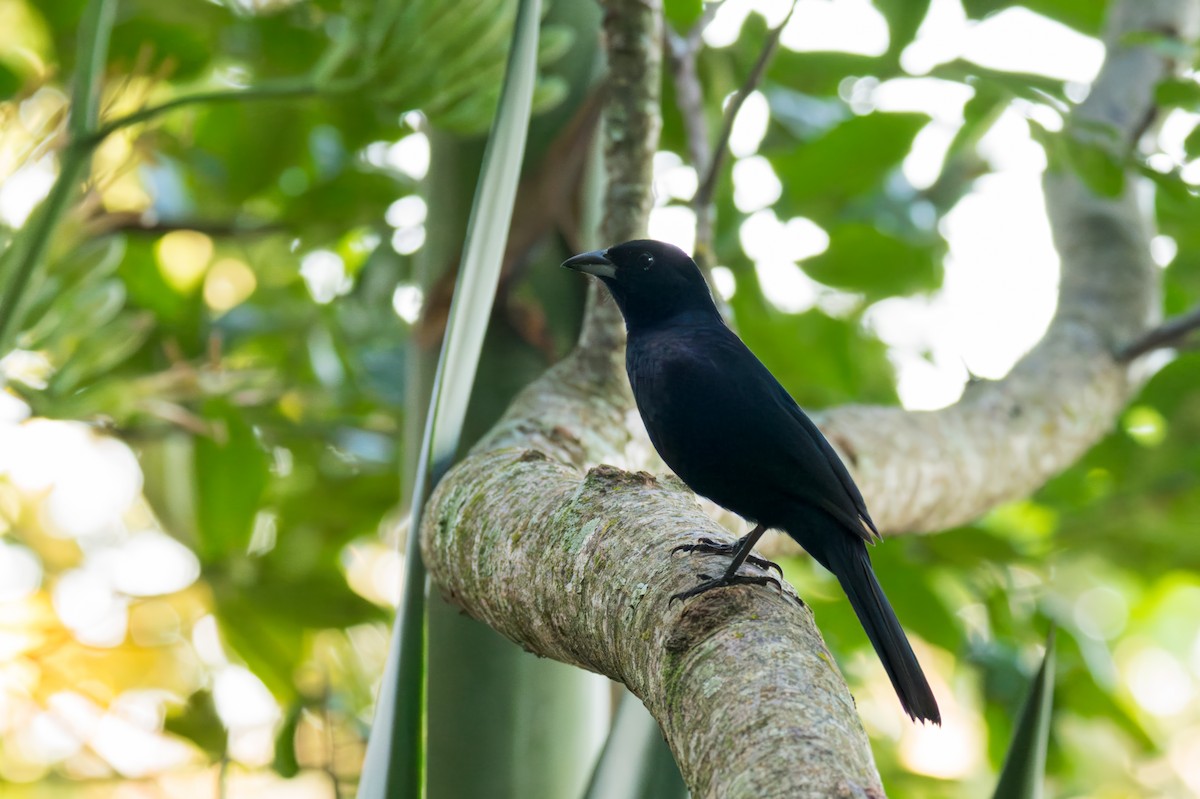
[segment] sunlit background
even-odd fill
[[[213,796],[220,780],[228,797],[324,797],[355,775],[388,635],[383,618],[307,636],[308,659],[292,675],[307,701],[284,707],[259,667],[235,652],[212,612],[221,581],[201,579],[203,552],[144,496],[144,468],[173,475],[190,456],[164,445],[147,461],[140,444],[115,438],[103,423],[40,419],[22,396],[46,387],[63,367],[66,352],[18,348],[0,359],[6,390],[0,402],[0,779],[40,797],[35,784],[56,774],[79,782],[74,796],[157,797]],[[1105,56],[1101,42],[1022,7],[970,21],[958,0],[934,0],[916,38],[900,57],[906,77],[845,79],[838,91],[853,114],[915,111],[930,117],[901,164],[914,224],[936,227],[948,245],[940,289],[878,300],[818,283],[801,266],[830,246],[827,230],[804,216],[781,217],[774,206],[786,188],[761,150],[773,108],[763,91],[749,96],[732,130],[732,202],[745,217],[737,237],[767,300],[780,311],[797,314],[816,307],[836,319],[863,312],[861,322],[884,342],[904,407],[930,410],[956,401],[970,377],[999,378],[1041,337],[1054,310],[1058,270],[1039,186],[1047,157],[1030,132],[1030,119],[1051,132],[1062,128],[1061,108],[1020,98],[1009,105],[977,144],[988,169],[941,220],[921,194],[935,185],[973,89],[926,74],[958,58],[995,70],[1032,73],[1068,82],[1068,95],[1081,99]],[[1132,732],[1069,717],[1057,727],[1061,746],[1091,751],[1096,784],[1140,785],[1150,796],[1200,792],[1200,579],[1183,574],[1146,585],[1131,584],[1096,556],[1065,561],[1054,574],[1054,601],[1077,628],[1080,649],[1098,683],[1130,715]],[[981,686],[938,641],[916,642],[944,709],[941,729],[909,725],[869,651],[847,661],[859,707],[883,764],[985,790],[992,778],[987,757],[1004,743],[990,739]],[[27,64],[34,88],[0,109],[0,223],[18,229],[48,191],[59,167],[55,139],[68,99],[35,1],[3,0],[0,4],[0,47]],[[212,231],[181,229],[154,238],[150,251],[162,282],[178,295],[197,295],[212,315],[233,313],[277,279],[257,268],[250,249],[226,246]],[[92,177],[108,214],[170,215],[186,195],[132,132],[112,135],[98,151]],[[833,51],[879,56],[889,49],[888,22],[867,0],[800,0],[781,45],[796,52]],[[311,305],[335,307],[354,292],[363,261],[385,239],[376,229],[356,228],[333,246],[310,247],[299,237],[290,242]],[[381,609],[396,605],[402,564],[390,515],[340,549],[340,568],[353,591]],[[697,187],[696,171],[674,152],[657,155],[650,235],[690,248],[695,242],[694,216],[686,204]],[[370,143],[348,157],[415,184],[430,170],[431,149],[420,114],[408,114],[400,138]],[[142,411],[187,431],[197,421],[169,397],[186,385],[217,385],[229,375],[179,363],[145,386]],[[703,36],[710,48],[734,47],[750,14],[776,26],[788,12],[787,0],[726,0]],[[1046,553],[1056,522],[1053,511],[1023,502],[989,516],[986,527]],[[386,208],[393,253],[406,257],[420,254],[430,222],[423,197],[408,193]],[[1160,166],[1200,185],[1200,161],[1187,161],[1184,140],[1200,116],[1177,108],[1162,122]],[[301,343],[318,384],[334,386],[347,378],[335,347],[315,330]],[[415,280],[401,277],[389,294],[396,327],[417,324],[425,299]],[[108,88],[106,115],[135,110],[153,93],[153,77],[139,76]],[[1165,434],[1161,413],[1144,406],[1127,413],[1123,427],[1141,446],[1155,447]],[[988,609],[945,580],[961,611],[948,619],[979,639],[988,637]],[[1040,601],[1043,577],[1010,565],[1003,579],[1013,607]],[[248,556],[272,551],[280,519],[262,510],[254,518]],[[344,451],[386,452],[395,429],[368,426]],[[202,735],[171,719],[206,715],[228,733],[206,750]],[[835,584],[803,568],[796,575],[803,595],[836,600]],[[295,738],[295,778],[275,775],[281,730]],[[722,263],[713,272],[714,285],[727,302],[740,290],[736,270]],[[299,167],[278,178],[283,195],[301,195],[313,178]],[[286,390],[272,397],[285,416],[302,419],[304,397]],[[270,472],[287,477],[293,465],[287,446],[271,448]],[[1177,253],[1174,239],[1158,236],[1153,258],[1166,268]],[[1136,755],[1127,738],[1147,735],[1151,753]],[[114,249],[96,254],[99,263],[123,257]],[[237,391],[263,390],[251,380]]]

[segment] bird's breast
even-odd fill
[[[727,382],[731,377],[723,374],[707,349],[697,347],[685,336],[632,338],[627,352],[627,369],[637,406],[653,445],[666,464],[694,491],[748,519],[760,521],[768,504],[762,495],[771,488],[758,472],[762,468],[751,409],[739,407]]]

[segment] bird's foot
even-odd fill
[[[673,548],[670,553],[682,552],[699,552],[705,554],[732,556],[736,553],[740,541],[732,544],[720,542],[706,537],[698,538],[697,543],[680,545]],[[747,557],[745,562],[753,565],[765,571],[770,569],[774,569],[782,577],[782,569],[777,563],[751,555]]]
[[[783,594],[782,586],[779,580],[771,576],[727,575],[717,578],[702,573],[698,577],[702,582],[694,588],[672,595],[668,604],[672,604],[676,601],[683,601],[715,589],[729,586],[744,585],[773,585]]]

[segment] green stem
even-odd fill
[[[101,101],[102,80],[111,32],[115,17],[116,0],[91,0],[83,13],[78,31],[77,58],[78,66],[73,90],[71,112],[68,124],[68,131],[73,141],[84,136],[96,127]]]
[[[101,84],[116,7],[116,0],[90,0],[81,19],[78,33],[77,68],[73,90],[71,110],[67,125],[71,143],[65,151],[59,174],[47,198],[37,210],[34,219],[21,232],[9,253],[14,262],[8,284],[0,303],[0,353],[7,351],[22,299],[34,270],[45,251],[54,230],[67,209],[79,183],[88,170],[94,145],[79,144],[96,125],[101,101]]]
[[[471,209],[464,248],[432,390],[413,491],[403,597],[384,674],[358,792],[359,799],[381,799],[398,796],[418,798],[425,795],[426,685],[426,576],[419,541],[422,510],[430,491],[452,464],[461,439],[463,424],[500,272],[525,150],[535,78],[541,0],[520,0],[513,30],[513,40],[496,115],[486,144],[482,168]]]
[[[281,81],[234,91],[218,90],[177,97],[155,106],[150,106],[110,121],[93,132],[80,137],[80,142],[93,147],[116,130],[146,121],[167,112],[191,105],[223,103],[310,96],[320,93],[337,93],[341,90],[336,84],[320,87],[306,79],[299,81]]]
[[[397,721],[392,747],[389,788],[401,789],[401,794],[387,794],[423,796],[425,749],[426,696],[426,633],[427,573],[420,549],[420,531],[421,514],[432,488],[448,469],[449,463],[434,464],[426,457],[421,460],[414,489],[405,559],[404,590],[396,631],[400,638],[399,652],[406,654],[398,661],[396,715]],[[433,436],[434,413],[431,407],[428,415],[424,441],[428,444]]]
[[[89,28],[95,31],[86,45],[81,41],[79,62],[82,69],[77,78],[68,128],[71,141],[65,151],[59,174],[49,194],[10,252],[15,264],[6,291],[0,301],[0,352],[7,351],[12,330],[18,315],[18,307],[34,270],[42,258],[54,230],[65,213],[82,178],[86,175],[93,150],[110,134],[125,127],[149,120],[166,112],[191,105],[288,98],[340,92],[345,88],[334,83],[320,88],[308,81],[284,81],[241,90],[204,92],[172,99],[156,106],[151,106],[96,127],[100,101],[99,77],[102,72],[112,20],[112,0],[95,0],[89,7],[88,17],[81,24],[81,37]]]
[[[19,306],[32,274],[48,245],[54,229],[69,205],[81,179],[86,173],[90,164],[91,148],[68,147],[64,155],[59,174],[47,198],[36,211],[34,217],[14,243],[11,255],[15,262],[4,294],[0,301],[0,354],[10,350],[10,340],[19,312]]]

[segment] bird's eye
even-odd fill
[[[639,264],[644,271],[649,269],[654,263],[654,257],[649,253],[642,253],[639,257]]]

